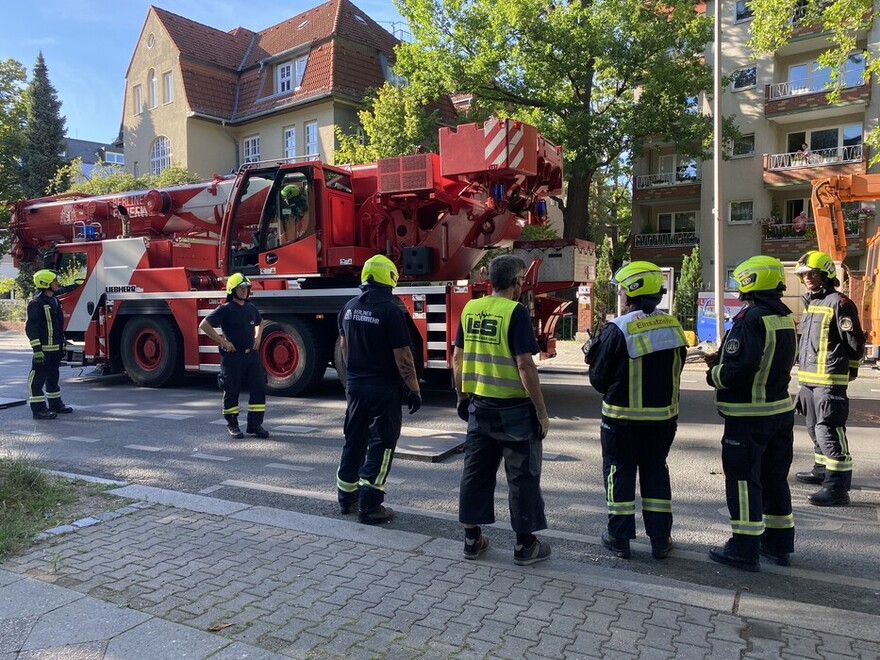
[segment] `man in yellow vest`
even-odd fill
[[[547,526],[540,484],[543,439],[549,430],[549,421],[533,356],[539,351],[528,312],[519,302],[526,265],[517,255],[502,255],[492,260],[488,269],[493,295],[469,301],[463,309],[454,346],[453,364],[459,416],[468,423],[463,470],[460,489],[459,519],[465,529],[464,559],[476,559],[488,549],[488,541],[482,536],[480,525],[495,523],[494,495],[498,467],[503,458],[508,483],[511,526],[516,534],[514,562],[519,565],[528,565],[547,559],[551,552],[549,544],[533,535]]]
[[[662,270],[650,261],[634,261],[617,270],[612,281],[619,286],[625,313],[605,326],[599,336],[591,344],[587,357],[590,382],[603,396],[600,432],[609,526],[602,534],[602,544],[620,558],[627,559],[631,556],[630,540],[636,537],[635,512],[635,490],[637,472],[639,477],[643,517],[646,531],[651,540],[653,558],[664,559],[672,549],[671,530],[672,526],[671,485],[666,460],[676,434],[681,374],[686,353],[684,333],[677,319],[656,309],[664,294]]]

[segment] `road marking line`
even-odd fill
[[[159,452],[164,450],[160,447],[131,444],[133,445],[126,445],[125,448],[141,451],[150,452]]]
[[[65,440],[88,443],[95,443],[100,441],[100,439],[91,438],[75,436],[70,436],[62,438]]]
[[[221,485],[214,485],[198,491],[198,494],[202,494],[205,495],[210,494],[219,490],[224,487]]]
[[[121,415],[126,416],[138,414],[140,411],[137,409],[116,409],[110,410],[104,411],[108,414],[113,415]]]
[[[278,469],[301,472],[309,472],[315,469],[312,467],[289,464],[275,463],[271,463],[264,466],[268,468]]]
[[[321,493],[303,490],[242,481],[234,480],[227,480],[220,483],[224,486],[236,487],[246,489],[283,494],[327,501],[337,502],[337,497],[335,493]]]
[[[312,433],[318,430],[316,427],[294,426],[278,426],[276,427],[272,427],[272,430],[276,432],[280,432],[296,434],[301,434]]]
[[[388,477],[385,482],[394,485],[401,485],[406,483],[405,479],[396,478],[392,477]]]
[[[196,452],[188,456],[191,458],[196,458],[215,461],[224,462],[233,460],[233,457],[229,457],[207,454]]]
[[[543,459],[553,461],[558,459],[560,455],[560,453],[556,452],[543,452]]]
[[[193,416],[189,415],[185,415],[168,413],[166,414],[156,415],[157,418],[178,421],[189,419]]]

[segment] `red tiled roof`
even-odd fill
[[[276,109],[295,105],[305,100],[334,95],[360,100],[370,88],[379,87],[385,80],[380,53],[393,62],[393,48],[399,41],[348,0],[330,0],[258,33],[239,27],[227,33],[198,23],[158,8],[152,7],[180,51],[185,93],[192,110],[236,122]],[[285,53],[291,53],[290,59],[308,54],[308,61],[300,87],[286,94],[274,94],[274,65],[287,61]]]

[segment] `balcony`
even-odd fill
[[[798,152],[791,152],[775,154],[765,154],[763,165],[763,180],[765,187],[774,187],[809,184],[814,179],[832,175],[855,174],[863,174],[867,172],[867,149],[861,144],[825,149],[815,150],[805,157]]]
[[[772,224],[765,221],[762,225],[762,254],[773,256],[781,260],[795,260],[809,250],[817,249],[815,224],[811,222],[806,223],[802,228],[795,229],[795,225],[787,223],[779,224]],[[866,227],[867,219],[861,215],[859,219],[846,220],[847,256],[857,256],[864,253],[866,244]]]
[[[634,201],[645,201],[700,197],[701,177],[699,170],[696,174],[677,172],[640,175],[635,178],[635,187],[633,193]]]
[[[699,245],[699,234],[694,231],[686,231],[671,233],[644,233],[631,236],[631,254],[633,260],[680,260],[682,256],[690,254],[694,246]]]
[[[823,119],[839,115],[842,107],[850,109],[866,108],[870,102],[871,96],[870,79],[842,88],[838,102],[830,103],[827,98],[828,89],[825,85],[813,87],[794,81],[765,85],[764,113],[766,118],[772,119],[778,123],[791,123]]]

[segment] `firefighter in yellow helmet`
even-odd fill
[[[202,321],[199,327],[208,337],[219,344],[221,357],[221,370],[218,381],[223,391],[223,415],[227,422],[227,431],[232,438],[239,439],[245,437],[238,424],[240,392],[243,386],[247,388],[249,394],[246,432],[259,438],[269,438],[269,433],[263,426],[266,404],[266,376],[259,350],[262,336],[263,320],[256,306],[249,301],[252,285],[249,279],[240,273],[234,273],[226,281],[227,302],[219,306]],[[217,332],[216,327],[222,328],[222,336]]]
[[[759,554],[779,565],[789,565],[789,554],[794,551],[794,522],[787,478],[792,461],[794,404],[788,390],[791,369],[796,359],[797,338],[791,312],[781,299],[785,287],[783,265],[774,257],[760,255],[745,260],[734,269],[733,276],[744,304],[722,341],[720,352],[707,357],[707,381],[716,391],[715,398],[718,411],[723,418],[722,459],[732,536],[724,546],[710,549],[712,561],[752,571],[759,571]]]
[[[61,305],[56,296],[59,289],[58,274],[45,268],[36,272],[33,277],[34,284],[37,290],[36,295],[28,302],[25,331],[33,351],[32,367],[28,377],[29,402],[34,418],[42,420],[54,419],[60,413],[72,413],[73,409],[62,402],[59,383],[59,369],[64,347],[63,316]]]
[[[459,499],[459,520],[464,526],[464,559],[475,560],[489,548],[479,526],[495,523],[494,494],[498,465],[504,461],[509,493],[510,524],[516,535],[513,561],[519,565],[528,565],[545,560],[551,555],[551,546],[533,533],[547,528],[541,485],[542,442],[549,430],[549,419],[533,357],[539,351],[528,311],[519,301],[526,269],[524,260],[515,254],[494,257],[489,266],[489,276],[493,291],[492,295],[470,300],[463,309],[454,345],[453,364],[455,383],[459,401],[458,414],[468,423]]]
[[[849,407],[847,393],[848,382],[856,377],[865,346],[865,338],[854,303],[834,288],[839,284],[834,263],[829,254],[818,251],[809,251],[798,260],[796,270],[807,290],[804,299],[805,310],[801,320],[801,339],[799,347],[799,379],[798,410],[806,416],[806,426],[814,445],[814,465],[810,471],[796,473],[796,479],[804,483],[821,485],[821,489],[808,497],[809,503],[819,506],[844,506],[850,503],[849,494],[853,465],[845,430]]]
[[[410,346],[411,342],[405,309],[391,291],[398,281],[398,272],[394,262],[382,255],[376,255],[366,261],[361,271],[362,293],[345,304],[338,317],[339,338],[345,365],[347,406],[344,424],[345,441],[337,473],[338,502],[342,513],[352,513],[357,506],[359,522],[372,525],[390,522],[395,513],[384,505],[385,487],[402,424],[401,406],[405,402],[411,415],[421,407],[420,387]]]
[[[647,261],[634,261],[617,270],[612,281],[618,285],[624,309],[623,315],[604,326],[603,330],[591,344],[587,355],[590,383],[603,397],[600,433],[603,457],[603,471],[608,512],[608,526],[601,536],[604,546],[622,559],[631,557],[630,540],[636,537],[635,512],[635,491],[637,472],[640,482],[643,517],[646,531],[651,540],[652,554],[657,559],[665,558],[672,547],[671,535],[672,521],[670,477],[666,461],[676,433],[679,402],[680,379],[686,353],[684,333],[677,319],[656,309],[666,291],[663,287],[663,274],[659,267]]]

